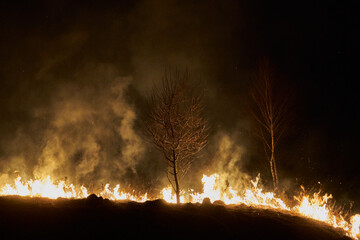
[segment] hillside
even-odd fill
[[[113,202],[106,199],[98,198],[93,195],[85,199],[75,200],[61,199],[53,200],[41,198],[5,197],[0,197],[0,231],[11,239],[20,238],[55,239],[87,239],[92,238],[113,239],[130,238],[185,239],[227,238],[236,239],[325,239],[329,240],[336,239],[349,239],[341,232],[319,222],[271,210],[257,209],[245,206],[227,206],[212,204],[183,204],[179,206],[168,204],[162,200],[149,201],[144,203],[130,202]]]

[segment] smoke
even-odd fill
[[[204,2],[154,1],[143,0],[132,3],[115,3],[102,7],[90,4],[78,8],[80,12],[74,10],[73,2],[41,6],[36,4],[31,7],[49,15],[45,23],[42,18],[32,16],[28,9],[16,8],[7,10],[11,12],[18,11],[15,27],[1,43],[5,45],[3,56],[7,59],[1,67],[2,83],[0,105],[2,113],[0,117],[0,183],[8,182],[18,175],[27,178],[51,176],[57,179],[67,179],[77,184],[121,183],[149,188],[167,183],[164,163],[157,152],[142,138],[138,125],[138,117],[144,107],[143,101],[152,85],[160,80],[166,68],[188,69],[195,75],[201,75],[206,82],[209,103],[206,110],[210,115],[210,125],[225,119],[235,119],[231,114],[218,114],[232,99],[221,99],[222,91],[220,81],[227,82],[238,76],[221,74],[235,67],[229,64],[234,51],[232,47],[237,40],[233,39],[234,20],[238,13],[238,5],[218,2],[211,6]],[[239,172],[234,169],[242,165],[244,151],[236,136],[226,132],[233,127],[224,123],[211,139],[211,143],[187,177],[193,179],[206,171],[206,163],[211,162],[214,169],[220,169],[231,182]],[[15,18],[5,13],[10,19]]]
[[[218,140],[218,146],[215,146],[216,152],[214,158],[215,168],[221,177],[219,180],[221,186],[231,186],[235,189],[242,190],[247,188],[250,181],[250,177],[245,171],[245,165],[246,161],[245,156],[245,150],[242,144],[239,144],[237,140],[237,133],[230,134],[223,132],[218,132],[215,136]]]
[[[75,79],[69,83],[59,84],[55,93],[50,97],[48,105],[33,109],[33,118],[38,119],[47,118],[47,124],[42,126],[40,146],[35,144],[28,146],[29,149],[40,149],[37,157],[34,161],[32,167],[27,167],[27,173],[36,177],[44,177],[48,175],[58,178],[67,177],[73,181],[81,183],[91,181],[112,182],[121,180],[127,169],[136,173],[137,163],[144,153],[144,144],[134,128],[134,122],[136,118],[136,113],[133,105],[126,100],[126,92],[133,79],[126,77],[118,77],[114,67],[108,66],[98,66],[84,69],[81,75],[79,72],[75,78],[84,78],[89,84],[83,85],[81,80]],[[6,166],[10,172],[17,170],[22,166],[21,162],[25,162],[28,153],[20,152],[18,157],[6,160]],[[16,146],[21,146],[28,135],[22,133],[12,144]],[[97,77],[101,77],[101,89],[98,85]],[[28,169],[33,169],[32,174]],[[37,134],[35,130],[32,134]],[[32,126],[36,128],[41,126]]]
[[[194,163],[188,174],[184,177],[183,184],[184,188],[193,189],[198,192],[202,192],[202,187],[201,180],[204,174],[208,176],[217,173],[219,176],[216,183],[219,188],[222,192],[226,192],[230,186],[235,190],[242,191],[251,187],[251,180],[255,178],[256,175],[250,174],[247,168],[249,161],[249,157],[246,149],[247,141],[241,134],[239,129],[230,132],[222,129],[220,129],[210,135],[208,146],[201,152],[199,157]]]

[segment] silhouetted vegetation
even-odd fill
[[[167,176],[176,194],[177,202],[180,203],[180,180],[186,173],[195,159],[195,155],[202,150],[207,143],[207,124],[202,115],[203,104],[201,95],[196,93],[189,85],[191,79],[188,72],[181,73],[177,70],[172,72],[166,72],[162,80],[160,87],[155,86],[148,100],[148,111],[144,120],[144,125],[145,133],[161,153],[166,161],[168,166]]]

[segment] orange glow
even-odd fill
[[[205,198],[209,198],[211,202],[218,200],[223,201],[226,205],[233,204],[244,204],[248,206],[286,211],[290,214],[296,214],[324,222],[336,228],[340,228],[346,231],[347,235],[355,239],[360,239],[360,213],[350,217],[350,222],[346,221],[342,215],[335,213],[328,203],[332,196],[328,194],[320,195],[320,193],[316,193],[312,195],[306,195],[304,187],[301,196],[294,196],[298,203],[294,206],[289,206],[273,192],[266,192],[259,186],[260,176],[251,182],[250,188],[237,191],[230,186],[221,186],[219,179],[221,178],[219,174],[215,173],[209,176],[203,175],[202,179],[203,187],[203,193],[197,193],[190,189],[187,202],[185,199],[184,192],[181,192],[180,201],[182,203],[188,202],[197,203],[201,203]],[[49,175],[42,179],[23,181],[20,177],[16,178],[12,184],[6,184],[0,188],[0,195],[13,195],[35,197],[43,197],[53,199],[60,198],[86,198],[89,194],[88,189],[84,186],[76,187],[72,184],[67,184],[63,181],[54,183]],[[150,200],[147,194],[139,196],[129,193],[121,191],[119,184],[112,188],[107,183],[102,190],[95,194],[111,200],[128,200],[142,202]],[[171,186],[161,190],[160,195],[167,202],[172,203],[176,203],[176,197]]]

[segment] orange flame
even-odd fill
[[[303,194],[295,198],[298,202],[297,206],[290,207],[280,198],[276,196],[274,192],[265,192],[259,186],[260,176],[256,177],[255,181],[251,181],[251,188],[239,192],[235,190],[230,186],[222,186],[219,183],[220,175],[215,173],[209,176],[203,175],[202,181],[203,185],[203,192],[199,194],[190,189],[189,197],[189,202],[196,203],[202,202],[205,198],[209,198],[211,202],[218,200],[222,201],[226,204],[243,204],[250,206],[288,211],[291,214],[297,214],[324,222],[334,227],[343,229],[349,237],[356,239],[360,239],[360,214],[353,215],[348,223],[341,214],[336,214],[329,205],[328,202],[333,196],[326,194],[322,196],[318,192],[311,196]],[[20,177],[16,178],[13,184],[6,184],[0,188],[0,195],[14,195],[34,197],[44,197],[53,199],[60,198],[86,198],[89,194],[87,189],[84,185],[77,189],[73,184],[68,185],[63,180],[55,184],[48,175],[46,178],[39,180],[22,181]],[[149,200],[148,195],[137,196],[120,190],[120,184],[111,189],[110,184],[106,184],[103,190],[95,195],[114,200],[128,200],[142,202]],[[172,203],[176,203],[176,197],[172,190],[172,187],[168,187],[161,190],[162,198],[168,202]],[[184,192],[181,192],[180,200],[181,204],[185,202]]]

